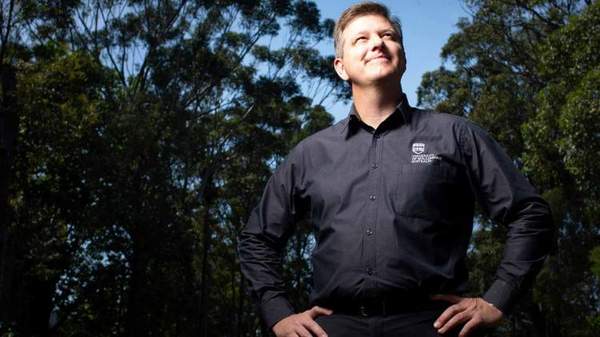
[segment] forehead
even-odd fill
[[[391,22],[383,16],[375,14],[367,14],[355,18],[349,22],[345,28],[342,33],[343,36],[351,36],[362,32],[375,31],[390,29],[395,30]]]

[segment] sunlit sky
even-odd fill
[[[441,49],[451,34],[457,31],[456,24],[461,16],[467,18],[468,14],[461,0],[398,0],[394,1],[378,1],[388,7],[393,15],[400,19],[402,27],[407,60],[407,69],[402,80],[402,86],[411,105],[416,105],[417,101],[416,91],[421,81],[422,76],[425,72],[437,69],[442,63],[440,56]],[[331,1],[317,0],[316,2],[323,18],[330,18],[336,20],[345,9],[358,1],[339,0]],[[329,100],[324,103],[329,112],[331,112],[337,121],[345,117],[350,107],[345,104]],[[321,53],[328,55],[333,54],[333,42],[322,44]],[[452,66],[446,63],[447,68]]]

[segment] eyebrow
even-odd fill
[[[396,31],[392,28],[385,28],[387,29],[382,29],[377,31],[377,33],[391,32],[395,34],[396,34]],[[357,32],[352,35],[354,37],[360,35],[366,34],[370,32],[370,31],[363,30],[358,32]]]

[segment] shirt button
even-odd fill
[[[369,236],[373,235],[374,233],[374,231],[373,230],[369,228],[369,229],[366,230],[366,234]]]
[[[380,134],[374,134],[375,139],[376,138],[380,138]]]
[[[376,169],[378,167],[376,163],[373,163],[372,166],[373,169]]]
[[[367,274],[369,275],[373,275],[373,269],[370,267],[369,266],[366,270]]]
[[[374,195],[370,195],[369,198],[372,202],[373,201],[376,199],[376,196]]]

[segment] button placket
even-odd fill
[[[380,179],[379,175],[379,170],[377,170],[379,157],[378,152],[380,146],[381,134],[374,132],[371,139],[371,146],[368,158],[368,165],[369,173],[368,177],[369,189],[368,199],[370,201],[365,214],[367,222],[363,225],[365,245],[365,263],[364,267],[365,272],[368,276],[372,276],[376,274],[376,250],[375,233],[374,229],[377,217],[377,202],[379,199],[378,183]],[[374,283],[374,280],[369,281]]]

